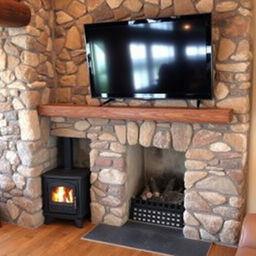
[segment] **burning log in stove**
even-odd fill
[[[166,175],[162,175],[164,176],[156,177],[150,177],[149,181],[146,184],[141,194],[140,193],[140,198],[144,200],[153,199],[158,200],[162,202],[174,204],[178,204],[183,202],[184,198],[184,192],[183,194],[184,189],[183,185],[180,185],[176,178],[172,176],[166,177]]]

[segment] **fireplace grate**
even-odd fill
[[[184,207],[183,203],[177,204],[170,204],[157,201],[153,200],[143,200],[140,198],[132,198],[131,201],[130,219],[136,221],[141,222],[176,228],[183,228],[184,224],[183,217]]]

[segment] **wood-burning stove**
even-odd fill
[[[83,227],[83,220],[85,217],[89,217],[90,213],[90,206],[89,208],[90,198],[89,190],[90,184],[90,173],[89,169],[83,168],[73,168],[73,155],[72,138],[62,138],[63,159],[64,167],[54,169],[47,172],[42,175],[43,189],[43,208],[45,219],[45,223],[48,224],[52,222],[54,218],[67,219],[74,220],[76,227]]]

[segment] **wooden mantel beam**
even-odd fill
[[[23,3],[19,2],[19,0],[0,0],[0,27],[12,27],[27,26],[30,21],[31,16],[31,12],[29,7]]]

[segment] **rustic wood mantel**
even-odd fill
[[[117,107],[95,106],[82,105],[62,104],[49,104],[47,105],[40,105],[38,110],[40,115],[44,116],[55,117],[85,118],[103,118],[107,119],[130,120],[144,120],[178,122],[205,123],[230,123],[232,119],[232,109],[203,108],[202,109],[190,108],[173,108],[139,107]]]
[[[29,7],[25,4],[20,2],[20,0],[0,0],[0,27],[13,27],[26,26],[30,22],[31,16],[31,12]]]

